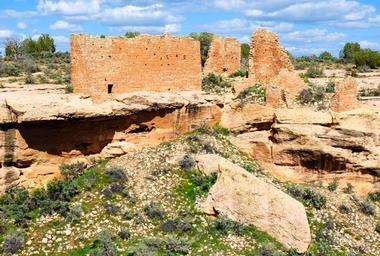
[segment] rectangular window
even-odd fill
[[[108,94],[111,94],[112,93],[113,85],[114,84],[108,84]]]

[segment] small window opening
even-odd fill
[[[108,94],[111,94],[112,93],[113,85],[114,84],[108,84]]]

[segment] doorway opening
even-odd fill
[[[108,94],[111,94],[112,93],[113,85],[114,84],[108,84],[107,88],[108,86],[107,90],[108,88]]]

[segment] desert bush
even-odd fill
[[[226,128],[223,127],[219,125],[216,125],[213,129],[213,133],[215,134],[219,134],[225,136],[229,136],[231,132]]]
[[[340,213],[346,214],[350,213],[352,211],[350,207],[344,204],[341,204],[338,208]]]
[[[318,65],[313,65],[311,66],[310,66],[307,70],[305,74],[306,77],[311,78],[315,78],[322,77],[323,75],[323,68],[321,67],[316,66]]]
[[[31,73],[27,73],[25,77],[25,84],[35,84],[35,80],[32,74]]]
[[[207,195],[210,189],[215,183],[217,179],[217,175],[216,173],[212,173],[209,175],[204,175],[197,171],[196,171],[190,175],[190,180],[194,187],[193,193],[197,196],[203,196]]]
[[[336,84],[335,83],[333,80],[330,80],[327,85],[325,89],[325,92],[328,93],[335,93]]]
[[[343,188],[343,192],[347,194],[349,194],[353,193],[353,188],[354,188],[352,184],[350,183],[346,183],[346,187]]]
[[[272,246],[274,245],[268,244],[266,245],[264,245],[260,246],[259,251],[259,256],[274,256],[276,255],[276,251],[274,247]]]
[[[171,237],[166,237],[166,239],[164,241],[165,248],[167,252],[168,253],[174,255],[188,255],[191,249],[191,246],[189,242],[183,238]]]
[[[380,191],[376,191],[378,192],[372,192],[368,194],[368,199],[374,202],[380,202]]]
[[[365,65],[361,65],[357,67],[357,71],[360,73],[368,72],[372,70],[371,69],[369,66]]]
[[[195,161],[190,155],[186,155],[180,160],[179,164],[182,169],[186,171],[190,171],[191,169],[195,167]]]
[[[61,164],[59,167],[60,170],[62,175],[65,179],[73,179],[82,175],[87,167],[87,165],[83,162],[79,162],[78,160],[78,162],[70,164]]]
[[[124,228],[121,228],[118,233],[118,237],[119,235],[120,239],[125,240],[129,239],[131,236],[131,232],[128,230]]]
[[[143,207],[144,213],[148,218],[158,220],[162,220],[164,216],[164,211],[162,207],[157,203],[153,202],[150,202],[150,203],[146,205]]]
[[[107,214],[113,215],[117,215],[120,209],[120,207],[114,204],[110,203],[106,203],[104,206],[104,209]]]
[[[265,103],[266,101],[266,89],[262,86],[260,84],[256,84],[256,85],[249,87],[240,92],[236,98],[238,100],[242,103],[250,102]]]
[[[70,222],[74,222],[80,220],[80,219],[83,214],[83,210],[81,205],[79,204],[74,204],[69,207],[69,210],[66,216],[66,220]]]
[[[335,179],[330,183],[329,182],[327,189],[328,187],[328,190],[332,192],[332,191],[336,191],[338,187],[338,182],[337,178],[333,178]]]
[[[240,77],[248,77],[248,71],[245,71],[240,70],[236,71],[230,75],[231,78]]]
[[[377,223],[375,227],[375,231],[380,234],[380,223]]]
[[[220,216],[212,222],[210,226],[218,232],[218,234],[228,235],[226,234],[242,235],[243,233],[244,225],[221,216]]]
[[[162,223],[161,223],[159,227],[161,231],[166,232],[179,232],[181,233],[190,231],[192,228],[192,221],[186,217],[182,219],[178,217],[173,220],[167,220]]]
[[[327,107],[328,98],[326,96],[326,89],[322,86],[317,85],[310,83],[309,83],[307,89],[303,89],[300,93],[297,99],[299,103],[305,105],[316,106],[318,110],[326,109]]]
[[[131,211],[127,209],[127,210],[124,211],[122,215],[122,218],[126,220],[132,220],[134,216],[134,215]]]
[[[367,201],[360,201],[362,202],[358,202],[358,206],[360,211],[364,214],[369,215],[375,215],[375,209],[373,205]]]
[[[117,250],[116,246],[113,241],[113,237],[112,234],[106,231],[103,231],[94,242],[92,246],[92,250],[90,253],[91,256],[116,256],[117,254]]]
[[[202,83],[202,90],[211,93],[223,93],[228,91],[231,87],[231,82],[228,80],[219,75],[214,74],[212,73],[209,74],[203,78]]]
[[[367,97],[380,96],[380,85],[376,88],[361,88],[358,93],[360,97]]]
[[[18,76],[21,74],[21,70],[19,66],[12,62],[0,61],[0,77],[17,76]]]
[[[68,84],[64,89],[65,94],[68,94],[73,93],[74,89],[72,85]]]
[[[15,253],[21,249],[25,244],[25,238],[23,233],[19,231],[14,231],[9,234],[5,236],[3,244],[3,252],[7,254],[7,253],[11,253],[11,254]]]
[[[125,174],[125,170],[121,167],[115,166],[110,166],[106,168],[105,175],[111,179],[112,180],[116,182],[123,182],[127,181],[128,178],[126,172]]]
[[[108,186],[102,190],[102,193],[104,197],[109,199],[110,198],[113,196],[113,193],[109,186]]]
[[[293,185],[289,185],[285,187],[285,188],[287,192],[288,193],[295,198],[301,200],[305,205],[313,207],[317,209],[320,209],[324,207],[326,203],[326,198],[322,195],[320,193],[316,192],[310,188],[307,188],[303,189],[297,186]]]

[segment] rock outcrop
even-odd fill
[[[257,29],[255,33],[252,35],[252,39],[250,51],[249,66],[249,76],[253,76],[256,82],[263,84],[268,84],[283,70],[293,71],[294,68],[285,50],[280,46],[279,39],[277,35],[264,29]]]
[[[235,38],[222,37],[214,35],[208,54],[208,58],[207,58],[203,72],[206,75],[210,73],[221,74],[231,74],[240,69],[241,55],[241,45],[239,41]]]
[[[353,183],[357,192],[364,193],[376,189],[380,189],[380,133],[377,127],[380,125],[380,113],[378,109],[363,109],[335,114],[324,112],[319,112],[306,108],[284,109],[286,108],[275,109],[265,106],[252,104],[242,108],[224,112],[221,122],[225,127],[241,134],[230,138],[231,142],[264,165],[265,169],[273,173],[276,177],[296,182],[305,182],[322,181],[329,182],[338,177],[342,186],[347,182]]]
[[[299,95],[302,90],[306,88],[306,85],[304,81],[297,73],[288,71],[289,70],[281,70],[278,75],[274,77],[270,83],[272,85],[274,85],[281,89],[285,91],[289,98],[289,100],[293,100]]]
[[[0,145],[0,193],[8,188],[20,183],[28,187],[45,184],[45,182],[59,176],[58,164],[77,158],[90,157],[97,155],[103,158],[115,157],[144,146],[157,144],[164,140],[168,140],[205,124],[212,126],[217,124],[220,120],[222,103],[215,97],[190,92],[176,93],[141,93],[120,94],[116,99],[95,104],[90,98],[83,98],[79,95],[49,94],[31,93],[25,94],[24,100],[20,102],[21,93],[11,93],[3,94],[2,103],[0,110],[0,122],[2,127]]]
[[[266,232],[272,236],[286,247],[295,249],[301,253],[306,251],[311,241],[311,236],[305,209],[301,203],[268,183],[264,182],[242,168],[219,156],[213,155],[202,155],[197,157],[198,166],[200,170],[206,173],[217,172],[218,176],[216,183],[210,190],[206,200],[203,204],[204,211],[209,214],[221,214],[241,223],[254,225],[259,229]]]
[[[331,103],[331,109],[336,112],[341,112],[350,110],[354,109],[359,106],[358,105],[359,103],[357,99],[358,90],[357,88],[358,86],[356,80],[353,78],[346,78],[337,84],[335,89],[335,93],[332,98]]]

